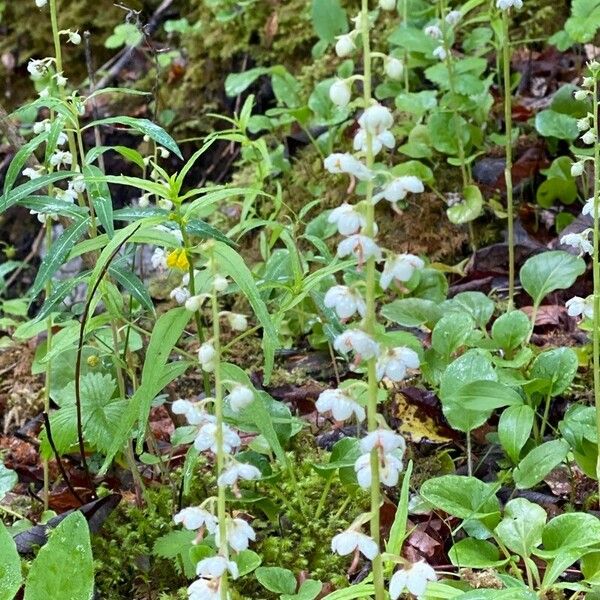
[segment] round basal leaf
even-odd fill
[[[539,134],[545,137],[554,137],[559,139],[572,140],[576,139],[579,133],[577,126],[577,118],[568,115],[556,112],[554,110],[546,109],[536,114],[535,121],[535,127]]]
[[[495,306],[493,301],[481,292],[473,291],[471,292],[462,292],[458,294],[451,299],[445,302],[442,308],[460,312],[466,312],[474,319],[478,327],[484,328],[493,314]]]
[[[573,180],[567,180],[556,178],[549,178],[540,185],[536,193],[536,199],[538,204],[544,208],[551,208],[556,201],[559,201],[566,205],[571,205],[576,199],[578,194],[577,183]]]
[[[546,524],[542,533],[542,550],[535,553],[546,558],[550,558],[573,549],[577,550],[595,546],[600,538],[600,521],[595,515],[579,512],[577,513],[565,513],[554,518]]]
[[[515,310],[498,317],[492,326],[491,332],[493,341],[505,352],[510,352],[522,344],[527,340],[531,326],[530,321],[526,314],[519,310]]]
[[[523,498],[517,498],[508,502],[504,511],[504,517],[495,530],[500,540],[507,548],[523,557],[528,557],[534,548],[540,545],[542,540],[542,532],[545,525],[547,516],[545,511],[542,507]]]
[[[530,257],[524,264],[520,271],[520,280],[523,287],[533,300],[535,306],[539,306],[543,298],[553,291],[560,289],[566,289],[572,286],[575,281],[585,270],[585,263],[581,258],[563,251],[549,251]]]
[[[440,307],[434,302],[429,300],[418,298],[402,298],[385,305],[381,308],[381,313],[384,317],[393,322],[406,327],[418,327],[425,324],[431,328],[441,318],[442,314]]]
[[[529,376],[532,380],[536,380],[536,391],[553,396],[563,393],[571,384],[576,374],[579,363],[576,352],[572,348],[566,347],[562,347],[543,352],[536,357],[530,369]],[[539,387],[541,382],[543,387]]]
[[[474,185],[468,185],[463,190],[463,200],[447,209],[447,215],[450,222],[457,225],[467,223],[473,221],[481,215],[483,207],[483,198],[478,187]]]
[[[295,594],[297,583],[295,576],[290,570],[278,567],[259,567],[255,572],[256,577],[260,584],[268,590],[280,594]]]
[[[497,380],[497,376],[494,370],[489,355],[475,349],[466,352],[451,363],[445,370],[441,378],[439,394],[441,398],[449,397],[458,389],[469,382],[485,380]]]
[[[463,312],[447,314],[438,321],[434,328],[432,333],[431,344],[434,350],[443,356],[448,358],[457,350],[465,345],[474,328],[475,324],[474,320],[467,314]]]
[[[524,404],[510,406],[504,410],[500,418],[498,426],[498,436],[501,444],[507,455],[514,463],[518,463],[521,451],[530,436],[533,424],[534,416],[534,410],[529,406]]]
[[[18,481],[18,477],[16,472],[4,466],[4,464],[0,463],[0,500],[16,485]]]
[[[562,462],[564,461],[569,450],[569,444],[564,440],[559,439],[546,442],[530,451],[521,461],[513,474],[514,481],[518,489],[527,489],[532,487],[544,479],[546,475]]]
[[[493,568],[503,566],[509,559],[501,560],[499,549],[489,541],[470,538],[466,538],[453,545],[448,554],[452,564],[460,568]]]

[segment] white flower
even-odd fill
[[[424,28],[424,33],[430,37],[434,39],[441,39],[443,35],[441,30],[439,26],[435,25],[431,25]]]
[[[188,507],[183,509],[175,515],[173,519],[176,524],[182,524],[187,529],[193,531],[205,527],[209,533],[214,533],[218,524],[217,518],[211,513],[199,507]]]
[[[202,425],[211,422],[215,422],[215,417],[206,412],[201,405],[182,399],[178,399],[173,402],[171,409],[174,414],[184,415],[190,425]]]
[[[361,128],[374,135],[377,135],[391,128],[393,124],[393,118],[389,109],[381,104],[374,104],[365,109],[358,121]]]
[[[379,345],[373,338],[366,333],[358,329],[348,329],[336,337],[333,344],[335,349],[342,354],[346,355],[351,351],[355,353],[357,357],[363,360],[368,360],[379,355],[380,350]]]
[[[381,260],[382,256],[381,249],[373,239],[367,236],[360,234],[354,234],[341,241],[338,246],[337,253],[337,257],[342,258],[351,255],[358,259],[360,264],[373,257],[376,261]]]
[[[202,425],[199,430],[198,434],[194,441],[195,448],[200,452],[210,450],[213,454],[217,454],[217,444],[216,435],[218,428],[216,423],[209,422]],[[223,449],[225,453],[230,454],[233,450],[241,445],[241,441],[238,435],[228,425],[223,425],[222,431],[223,433]]]
[[[388,350],[377,359],[376,368],[377,379],[380,380],[386,377],[393,381],[402,381],[406,376],[407,369],[415,369],[419,367],[420,363],[418,355],[414,350],[406,347],[397,347]]]
[[[359,422],[363,422],[366,416],[365,409],[352,398],[344,393],[344,391],[339,389],[326,390],[321,393],[316,403],[317,410],[321,413],[331,412],[335,421],[344,421],[350,418],[354,415]]]
[[[217,484],[222,487],[225,486],[233,486],[237,485],[238,480],[253,480],[261,478],[261,473],[258,468],[250,464],[242,463],[232,459],[229,464],[218,477]]]
[[[581,140],[586,144],[590,145],[595,143],[596,139],[596,135],[593,130],[588,130],[581,136]]]
[[[433,50],[432,54],[434,58],[438,58],[441,61],[445,60],[447,56],[447,53],[443,45],[439,45]]]
[[[582,161],[577,161],[579,162],[575,162],[571,165],[570,172],[571,176],[573,177],[577,177],[582,175],[584,171],[584,162]]]
[[[396,0],[379,0],[379,6],[382,10],[386,10],[390,11],[395,9],[396,7]]]
[[[210,579],[200,578],[192,583],[188,588],[188,600],[221,600],[220,579]]]
[[[252,527],[244,520],[240,518],[235,518],[227,520],[227,542],[230,547],[237,552],[240,552],[247,549],[249,545],[249,541],[255,541],[256,535]],[[215,533],[215,542],[218,547],[220,544],[220,532],[218,529]]]
[[[326,292],[324,299],[324,303],[326,307],[334,309],[340,319],[344,320],[350,318],[357,312],[364,317],[366,310],[366,305],[360,294],[355,290],[347,286],[339,285],[335,285]]]
[[[234,313],[231,312],[227,314],[227,319],[230,326],[233,330],[238,331],[245,331],[248,327],[248,323],[247,318],[244,314]]]
[[[185,287],[175,287],[170,294],[170,298],[175,300],[178,305],[184,305],[189,298],[190,298],[190,294],[189,290]]]
[[[358,232],[361,228],[366,226],[366,218],[351,205],[345,202],[340,206],[332,210],[328,217],[328,222],[336,224],[339,234],[346,236],[351,235]]]
[[[43,175],[45,170],[43,166],[40,166],[35,168],[27,167],[22,171],[22,175],[29,178],[31,180],[37,179]]]
[[[80,44],[82,40],[81,36],[78,31],[71,31],[70,29],[67,33],[69,42],[75,45],[79,45]]]
[[[404,71],[404,66],[403,61],[399,59],[394,57],[388,57],[385,63],[385,72],[388,77],[393,80],[399,80],[403,77]]]
[[[231,410],[236,413],[238,413],[252,403],[254,399],[254,392],[248,386],[242,385],[236,385],[225,399],[229,401]]]
[[[47,0],[35,0],[35,3],[36,7],[41,8],[45,7],[47,4]]]
[[[50,164],[58,168],[64,165],[64,166],[71,165],[73,160],[72,154],[68,151],[56,150],[50,158]]]
[[[410,280],[416,270],[423,269],[425,265],[424,261],[417,256],[410,254],[400,254],[390,259],[386,260],[383,271],[380,278],[380,284],[383,289],[387,289],[392,281],[405,282]]]
[[[423,560],[412,564],[409,568],[397,570],[393,575],[390,581],[389,590],[391,600],[397,600],[402,592],[406,589],[419,600],[423,598],[429,581],[436,581],[437,577],[433,568]]]
[[[391,150],[395,144],[395,139],[393,135],[389,130],[386,130],[376,135],[371,135],[371,150],[374,156],[380,152],[384,146]],[[367,139],[367,133],[364,129],[360,128],[355,135],[353,143],[354,150],[366,152],[368,150]]]
[[[342,58],[347,57],[353,54],[356,48],[353,38],[350,34],[346,34],[338,37],[335,46],[335,50],[338,57]]]
[[[206,296],[200,295],[191,296],[185,300],[185,307],[187,311],[193,312],[197,312],[200,308],[205,297]]]
[[[75,177],[71,183],[70,185],[72,185],[73,189],[79,194],[80,194],[84,193],[86,189],[86,185],[84,177],[82,175],[78,175],[80,176]]]
[[[406,448],[405,440],[402,436],[388,429],[378,429],[367,434],[360,442],[361,451],[365,454],[370,452],[375,448],[381,449],[384,455],[400,448],[401,453],[403,454]]]
[[[593,253],[593,245],[588,238],[591,230],[587,229],[579,233],[572,233],[564,235],[559,242],[564,245],[568,245],[578,250],[580,255],[582,255],[586,253],[591,254]]]
[[[586,90],[578,90],[574,92],[574,96],[575,100],[582,101],[586,100],[590,92]]]
[[[447,23],[451,26],[454,26],[459,23],[462,17],[461,12],[457,10],[452,10],[446,15],[445,19]]]
[[[590,197],[586,202],[582,210],[582,215],[588,215],[593,216],[594,212],[594,197]]]
[[[47,72],[47,60],[40,60],[32,59],[28,62],[27,69],[31,76],[31,79],[35,81],[39,80],[43,78]]]
[[[153,253],[151,257],[151,263],[154,269],[167,270],[167,261],[166,263],[167,256],[167,252],[162,248],[156,248]]]
[[[367,180],[372,179],[373,175],[372,173],[364,164],[349,153],[334,153],[325,158],[324,163],[325,169],[331,173],[336,174],[344,173],[355,176],[358,180]]]
[[[516,8],[517,10],[522,8],[523,4],[522,0],[497,0],[496,7],[501,10],[507,10],[512,7]]]
[[[214,370],[214,361],[216,357],[216,352],[214,346],[211,342],[204,342],[200,347],[198,351],[198,358],[201,366],[203,370],[209,372]]]
[[[379,551],[378,546],[372,538],[356,530],[350,529],[334,536],[331,543],[332,551],[342,556],[348,555],[357,549],[368,559],[372,560],[378,555]]]
[[[424,192],[424,186],[421,180],[415,176],[410,175],[397,177],[384,187],[382,191],[374,196],[372,201],[377,202],[383,198],[393,203],[397,202],[405,198],[409,192],[412,193],[420,193]]]
[[[382,484],[389,487],[393,487],[397,485],[399,479],[399,475],[403,467],[403,462],[399,457],[391,453],[387,453],[378,457],[379,463],[379,479]],[[359,486],[363,489],[369,489],[372,482],[371,459],[370,452],[360,456],[356,461],[354,466]]]
[[[42,89],[38,94],[40,98],[47,98],[50,96],[50,92],[48,87],[46,87]]]
[[[577,126],[578,130],[582,132],[587,130],[590,129],[590,119],[588,115],[587,117],[583,118],[577,119]]]
[[[233,561],[228,561],[224,556],[215,556],[201,560],[196,567],[196,572],[198,576],[205,577],[212,577],[217,578],[223,576],[228,571],[235,580],[239,575],[237,564]]]
[[[160,149],[159,147],[159,152],[162,159],[166,159],[170,157],[170,152],[165,148],[161,147]]]
[[[173,202],[167,199],[161,198],[157,200],[157,205],[161,208],[165,210],[171,210],[173,207]]]
[[[65,202],[74,203],[77,198],[77,193],[73,188],[70,182],[67,190],[63,190],[58,188],[55,189],[55,197],[59,200],[61,200]]]
[[[587,318],[592,319],[594,310],[593,304],[594,304],[592,294],[585,299],[577,296],[570,299],[565,303],[568,315],[574,317],[582,315]]]
[[[216,291],[221,292],[225,291],[227,288],[229,283],[227,277],[218,274],[214,276],[213,281],[213,286]]]
[[[150,194],[148,193],[144,193],[139,197],[138,202],[138,206],[141,208],[146,208],[151,205],[150,204]]]
[[[55,80],[58,87],[65,87],[67,83],[68,79],[61,73],[58,73],[54,75]]]
[[[351,90],[349,86],[344,79],[336,79],[329,89],[329,96],[332,102],[337,106],[344,107],[348,105],[351,99]]]

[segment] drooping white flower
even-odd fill
[[[383,289],[387,289],[392,281],[403,282],[409,281],[416,270],[423,269],[425,265],[424,261],[418,256],[410,254],[400,254],[386,260],[383,271],[380,278],[380,284]]]
[[[170,293],[170,298],[175,300],[179,306],[184,305],[191,295],[189,290],[185,287],[178,286],[173,289]]]
[[[587,131],[590,127],[590,117],[588,116],[583,118],[577,119],[577,122],[576,122],[578,130],[581,132]]]
[[[250,541],[255,541],[256,537],[256,534],[252,527],[243,519],[239,518],[230,519],[228,518],[226,532],[228,545],[237,552],[240,552],[247,549]],[[215,533],[215,542],[218,547],[220,544],[220,532],[218,529]]]
[[[162,198],[157,199],[157,205],[164,210],[171,210],[173,207],[173,202],[170,200]]]
[[[590,94],[590,91],[586,90],[578,90],[574,92],[574,96],[575,100],[582,101],[586,100]]]
[[[37,81],[43,78],[46,74],[48,70],[47,60],[40,60],[32,59],[28,62],[27,69],[30,74],[32,80]]]
[[[594,212],[594,197],[590,197],[586,202],[582,210],[582,215],[588,215],[593,216]]]
[[[576,296],[568,300],[565,304],[568,315],[574,317],[581,315],[587,318],[591,319],[593,318],[594,308],[593,296],[591,295],[585,298],[583,298]]]
[[[593,244],[588,240],[591,229],[587,229],[579,233],[573,233],[567,234],[561,237],[560,243],[564,245],[568,245],[578,250],[580,255],[582,255],[586,253],[591,254],[593,253]]]
[[[437,576],[433,568],[424,561],[419,561],[414,563],[408,568],[399,569],[393,575],[390,581],[389,590],[391,600],[397,600],[403,591],[407,590],[411,594],[419,600],[424,597],[428,582],[437,580]]]
[[[218,429],[217,424],[213,422],[209,422],[202,425],[199,430],[198,434],[194,441],[195,448],[200,452],[210,450],[213,454],[217,454],[217,443],[216,436]],[[224,424],[222,429],[223,437],[223,451],[228,454],[241,445],[241,441],[237,433],[228,426]]]
[[[371,180],[374,174],[359,160],[349,153],[334,153],[325,158],[324,163],[325,169],[331,173],[336,174],[348,174],[353,176],[360,180]]]
[[[45,7],[47,5],[47,1],[49,0],[35,0],[35,3],[36,7],[41,8]]]
[[[389,57],[385,62],[384,70],[386,74],[390,79],[395,80],[399,80],[403,77],[404,71],[404,63],[400,59],[393,57]]]
[[[582,175],[584,171],[584,162],[582,161],[577,161],[579,162],[575,162],[571,165],[570,172],[571,176],[573,177],[577,177]]]
[[[439,59],[440,61],[444,61],[445,60],[447,56],[447,52],[443,45],[439,45],[434,49],[432,53],[433,57]]]
[[[443,36],[442,32],[439,26],[437,25],[431,25],[424,28],[424,33],[430,37],[434,39],[441,39]]]
[[[40,166],[35,168],[27,167],[22,171],[22,175],[32,180],[36,179],[40,177],[44,174],[45,170],[43,166]]]
[[[335,45],[335,50],[338,57],[343,58],[347,57],[351,55],[355,52],[356,48],[353,38],[350,34],[346,34],[337,37],[337,41]]]
[[[326,307],[334,309],[339,318],[343,320],[348,319],[358,312],[363,317],[366,311],[366,304],[359,292],[347,286],[339,285],[335,285],[326,292],[324,299],[324,303]]]
[[[68,81],[68,79],[61,73],[54,74],[54,78],[58,87],[65,87]]]
[[[388,129],[379,134],[371,136],[371,151],[375,157],[382,150],[384,146],[389,149],[393,148],[395,144],[395,139],[393,135]],[[353,142],[353,150],[367,152],[368,150],[367,137],[367,133],[364,129],[360,128],[355,135]]]
[[[157,150],[159,150],[160,156],[162,159],[166,159],[170,157],[170,153],[166,148],[162,147],[161,147]]]
[[[205,296],[201,295],[195,295],[189,297],[185,302],[185,309],[191,312],[196,312],[200,309]]]
[[[73,158],[71,152],[59,150],[55,150],[49,160],[50,164],[58,168],[62,166],[67,166],[72,164]]]
[[[81,194],[85,192],[86,188],[86,184],[83,175],[79,175],[73,179],[70,185],[72,185],[73,189],[79,194]]]
[[[233,412],[238,413],[251,404],[254,399],[254,393],[247,385],[236,385],[225,398],[225,399],[229,401],[230,407]]]
[[[212,579],[200,578],[192,583],[187,589],[188,595],[188,600],[221,600],[220,582],[220,578]]]
[[[457,10],[452,10],[446,15],[445,19],[446,21],[450,26],[454,26],[459,23],[462,17],[461,11]]]
[[[236,562],[227,560],[224,556],[216,556],[203,559],[196,565],[196,574],[201,577],[212,577],[217,578],[223,576],[226,572],[230,573],[233,579],[237,579],[239,575],[239,571]]]
[[[261,478],[261,473],[259,469],[253,465],[236,461],[235,459],[232,459],[217,479],[217,484],[220,486],[236,486],[239,479],[240,480],[253,480]]]
[[[358,233],[360,229],[366,226],[366,218],[351,205],[345,202],[340,206],[332,210],[328,217],[328,222],[333,223],[337,225],[338,232],[342,235],[346,236]]]
[[[151,263],[154,269],[167,270],[167,252],[162,248],[156,248],[153,253],[151,257]]]
[[[66,191],[58,188],[56,188],[54,192],[57,199],[65,202],[74,203],[77,199],[77,192],[73,188],[72,184],[70,182]]]
[[[69,30],[67,33],[68,39],[68,41],[74,45],[78,45],[82,42],[82,38],[78,31],[73,31]]]
[[[173,518],[174,522],[177,524],[182,524],[187,529],[193,531],[205,527],[209,533],[214,533],[218,524],[218,520],[213,514],[206,510],[199,507],[186,507],[177,513]]]
[[[351,99],[351,90],[348,84],[345,80],[341,79],[336,79],[329,89],[329,96],[332,102],[337,106],[344,107],[348,105]]]
[[[214,346],[211,342],[204,342],[200,347],[198,351],[198,356],[199,362],[203,370],[211,373],[214,369],[214,361],[216,357],[216,352]]]
[[[393,118],[390,110],[386,107],[378,103],[372,105],[365,109],[358,121],[361,128],[373,135],[378,135],[391,128],[393,124]]]
[[[398,449],[404,454],[406,447],[405,439],[400,435],[388,429],[378,429],[369,433],[360,440],[360,448],[363,453],[366,454],[370,452],[375,448],[380,449],[382,453],[386,454]]]
[[[414,350],[406,347],[397,347],[388,350],[377,359],[376,368],[376,374],[378,381],[386,377],[395,382],[402,381],[406,376],[407,369],[415,369],[419,367],[420,363],[418,355]]]
[[[391,11],[395,9],[396,7],[396,1],[398,0],[379,0],[379,7],[383,10]]]
[[[358,259],[360,265],[369,259],[374,257],[376,261],[381,260],[382,256],[381,248],[377,244],[372,238],[361,234],[355,234],[346,238],[339,243],[337,250],[337,255],[340,259],[351,255]]]
[[[379,463],[379,479],[382,484],[389,487],[393,487],[397,485],[399,479],[399,475],[403,468],[403,462],[399,457],[391,453],[386,453],[378,457]],[[371,457],[370,452],[360,456],[356,461],[354,467],[357,478],[357,482],[362,489],[369,489],[372,482]]]
[[[416,176],[409,175],[407,176],[401,176],[394,179],[384,187],[382,191],[373,196],[373,201],[377,202],[383,198],[393,203],[403,199],[410,193],[420,193],[424,192],[424,186],[422,181]]]
[[[242,314],[238,313],[229,312],[227,315],[227,320],[231,328],[236,331],[245,331],[248,327],[248,321],[246,316]]]
[[[150,194],[148,193],[143,193],[138,199],[138,206],[141,208],[146,208],[151,205],[150,204]]]
[[[319,413],[324,413],[331,412],[335,421],[344,421],[351,418],[354,415],[359,423],[365,420],[366,415],[364,407],[357,403],[354,399],[349,396],[341,389],[334,389],[322,391],[316,402],[316,407]]]
[[[581,139],[585,144],[590,145],[594,144],[596,141],[596,135],[594,131],[590,130],[587,130],[581,137]]]
[[[229,284],[227,277],[218,274],[213,277],[213,286],[216,291],[221,292],[225,291]]]
[[[214,416],[205,411],[201,404],[188,401],[184,399],[178,399],[173,402],[171,409],[174,414],[184,415],[190,425],[202,425],[206,423],[214,423],[216,419]]]
[[[497,0],[496,7],[500,10],[507,10],[513,7],[518,10],[522,8],[523,4],[522,0]]]
[[[379,551],[378,547],[374,540],[369,536],[353,529],[349,529],[335,536],[332,540],[331,545],[332,551],[342,556],[348,555],[358,549],[367,559],[372,560],[378,555]]]
[[[333,344],[335,349],[342,354],[346,355],[350,352],[354,352],[357,357],[362,360],[368,360],[378,356],[380,351],[379,345],[371,336],[359,329],[348,329],[336,337]]]

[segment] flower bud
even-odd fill
[[[246,316],[242,314],[236,313],[230,313],[227,315],[227,319],[231,328],[236,331],[245,331],[248,327],[248,322]]]
[[[185,309],[191,312],[196,312],[200,309],[202,302],[202,296],[196,295],[188,298],[185,302]]]
[[[575,100],[582,101],[586,100],[590,92],[585,90],[577,90],[574,94],[574,96]]]
[[[588,130],[581,138],[581,139],[584,143],[589,145],[594,144],[596,140],[596,136],[594,132],[592,130]]]
[[[379,7],[383,10],[391,11],[395,9],[396,7],[396,0],[379,0]]]
[[[332,102],[337,106],[344,107],[348,105],[351,99],[351,91],[346,81],[341,79],[337,79],[331,86],[329,90],[329,96]]]
[[[572,177],[577,177],[582,175],[584,171],[584,165],[583,161],[578,161],[580,162],[574,162],[571,166],[570,172]]]
[[[385,63],[385,72],[388,77],[393,80],[400,80],[404,73],[404,65],[402,61],[394,57],[389,57]]]
[[[342,58],[347,57],[353,54],[356,49],[356,47],[352,38],[350,34],[346,34],[339,37],[336,43],[335,48],[336,53],[338,57]]]

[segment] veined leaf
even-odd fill
[[[127,160],[137,165],[142,169],[146,168],[144,162],[142,155],[137,150],[124,146],[99,146],[90,149],[85,158],[85,164],[90,165],[100,156],[108,151],[112,151],[116,152],[122,156]]]
[[[131,294],[139,303],[150,311],[154,313],[154,307],[149,292],[143,283],[137,275],[127,268],[123,268],[116,265],[111,265],[109,268],[109,274]]]
[[[22,583],[22,578],[20,558],[16,548],[16,545],[12,537],[0,520],[0,555],[3,559],[0,563],[0,600],[12,600],[20,588]]]
[[[113,214],[112,197],[107,183],[98,179],[102,177],[103,173],[99,168],[94,165],[88,165],[83,167],[83,172],[87,189],[97,216],[104,229],[111,239],[114,235]],[[96,178],[90,182],[90,178]]]
[[[44,214],[58,214],[62,216],[66,216],[73,219],[79,219],[89,214],[88,208],[49,196],[30,196],[25,199],[18,202],[18,204],[35,211]]]
[[[13,189],[0,197],[0,212],[3,212],[20,201],[52,183],[78,175],[76,173],[68,171],[58,171],[50,174],[43,175],[35,179],[29,181]]]
[[[85,281],[89,274],[89,271],[86,271],[59,283],[59,284],[54,287],[50,295],[46,299],[40,310],[36,316],[34,321],[40,321],[47,317],[59,303],[63,301],[70,292]]]
[[[46,141],[49,135],[49,131],[44,131],[32,139],[20,148],[20,149],[15,155],[6,173],[4,183],[3,192],[6,197],[20,175],[28,159],[40,145]]]
[[[198,219],[192,219],[186,223],[186,229],[188,233],[204,238],[211,238],[222,242],[231,246],[235,246],[236,244],[219,230],[205,222]]]

